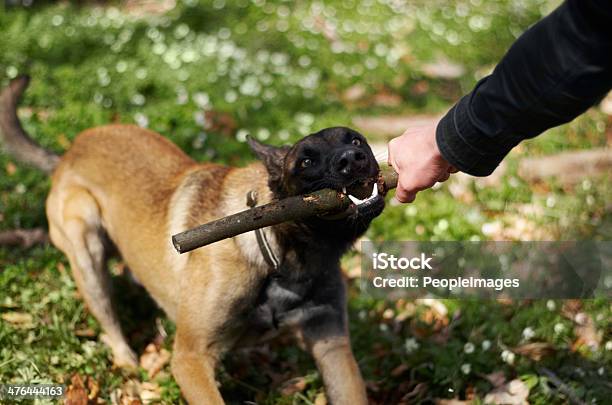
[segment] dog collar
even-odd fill
[[[262,227],[254,230],[259,248],[263,257],[265,262],[274,270],[278,270],[280,266],[280,262],[274,253],[264,232]],[[247,194],[246,198],[247,200],[247,206],[250,208],[254,208],[257,204],[257,192],[254,190],[250,190]]]

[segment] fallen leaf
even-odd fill
[[[544,342],[532,342],[513,348],[512,351],[517,354],[525,356],[535,361],[539,361],[544,357],[546,357],[555,353],[555,348],[551,344]]]
[[[422,66],[421,69],[426,76],[433,78],[447,79],[447,80],[460,78],[465,72],[465,68],[461,65],[450,61],[443,57],[442,57],[431,63],[427,63]]]
[[[486,395],[484,399],[484,404],[507,405],[529,405],[527,399],[529,395],[529,388],[524,382],[518,379],[514,379],[506,384],[493,390]]]
[[[162,348],[158,350],[157,346],[151,343],[145,349],[144,353],[140,357],[140,366],[146,370],[150,378],[154,378],[157,373],[170,361],[171,356],[170,352]]]
[[[327,405],[328,403],[326,396],[324,393],[318,393],[316,397],[314,403],[314,405]]]
[[[88,377],[87,382],[87,387],[89,392],[88,397],[89,400],[92,401],[98,397],[100,390],[100,389],[99,385],[97,381],[91,377]]]
[[[572,350],[576,350],[584,345],[594,351],[599,349],[603,335],[600,331],[597,331],[595,324],[591,316],[583,312],[579,312],[574,318],[574,320],[577,324],[574,330],[575,333],[578,338],[572,345]]]
[[[209,110],[204,112],[205,120],[205,129],[209,130],[209,131],[221,133],[227,136],[231,136],[235,132],[238,127],[236,122],[233,117],[228,113]]]
[[[484,374],[484,378],[488,380],[495,388],[502,386],[506,381],[506,378],[504,372],[500,371],[496,372],[495,372],[485,375]]]
[[[472,404],[472,401],[467,401],[461,400],[454,398],[456,399],[436,399],[434,400],[436,405],[468,405]]]
[[[96,333],[93,329],[89,328],[80,328],[82,329],[78,329],[74,332],[76,336],[83,337],[93,337],[97,334]]]
[[[33,319],[32,315],[28,313],[11,311],[11,312],[2,313],[1,317],[3,320],[9,323],[18,328],[29,329],[34,327]]]
[[[64,402],[65,405],[88,405],[88,394],[86,389],[82,378],[76,373],[71,379],[71,383],[68,387],[66,391]]]
[[[408,365],[404,363],[401,364],[393,369],[390,374],[391,374],[392,377],[397,377],[401,375],[406,371],[409,369]]]
[[[11,176],[16,173],[17,169],[16,165],[11,162],[8,162],[6,165],[6,171],[9,176]]]
[[[57,138],[57,140],[60,146],[65,149],[69,149],[71,145],[71,141],[68,139],[66,135],[62,133]]]
[[[366,93],[366,89],[363,85],[359,84],[355,84],[347,89],[342,93],[342,97],[345,101],[350,102],[358,101],[364,97]]]
[[[282,395],[286,396],[290,396],[298,392],[301,392],[305,390],[308,384],[305,377],[295,377],[283,383],[279,389]]]
[[[403,102],[402,97],[386,89],[384,89],[378,93],[373,96],[372,102],[375,106],[390,107],[397,107]]]
[[[161,390],[158,384],[151,382],[142,382],[141,387],[140,398],[144,404],[152,403],[157,402],[161,399]]]

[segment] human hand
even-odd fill
[[[407,203],[414,201],[418,192],[431,187],[437,182],[442,182],[447,180],[451,174],[458,171],[446,161],[441,154],[437,145],[435,136],[438,122],[433,125],[429,125],[423,128],[406,130],[402,135],[391,140],[388,145],[388,163],[399,175],[395,198],[400,202]]]

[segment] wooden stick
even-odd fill
[[[278,224],[287,221],[293,221],[317,215],[335,214],[343,211],[351,207],[351,202],[345,194],[331,189],[324,189],[310,194],[291,197],[252,208],[199,226],[172,236],[172,241],[175,248],[179,253],[185,253],[200,247],[228,238],[257,229]],[[393,170],[381,172],[378,182],[379,191],[384,195],[387,191],[397,186],[397,175]]]

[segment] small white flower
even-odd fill
[[[241,142],[245,142],[246,140],[246,138],[249,133],[250,132],[245,129],[239,129],[236,134],[235,136],[238,141]]]
[[[290,132],[287,130],[283,129],[279,131],[277,137],[278,135],[278,138],[284,141],[288,140],[290,136]]]
[[[383,332],[388,332],[389,330],[389,328],[387,324],[383,323],[382,322],[379,326],[380,331]]]
[[[469,342],[464,345],[464,351],[466,354],[470,354],[474,352],[475,348],[475,346],[473,343]]]
[[[224,98],[227,103],[233,103],[238,99],[238,95],[234,90],[231,90],[227,91]]]
[[[609,351],[612,351],[612,340],[608,341],[607,341],[605,345],[605,349]]]
[[[584,191],[587,191],[591,189],[592,183],[590,180],[586,179],[582,182],[582,187]]]
[[[137,113],[134,115],[134,119],[137,125],[144,128],[148,127],[149,123],[148,117],[145,115],[141,113]]]
[[[489,350],[491,346],[491,341],[489,340],[484,340],[481,345],[482,346],[482,350],[485,351]]]
[[[361,321],[362,320],[366,320],[367,318],[367,311],[363,310],[358,313],[358,316]]]
[[[206,122],[205,114],[201,111],[198,111],[193,114],[193,115],[195,123],[200,126],[205,126]]]
[[[116,65],[116,71],[119,73],[124,73],[127,69],[128,66],[126,61],[119,61]]]
[[[522,333],[523,337],[523,339],[528,340],[529,340],[535,336],[535,332],[532,327],[528,327],[524,329]]]
[[[442,231],[444,231],[448,229],[449,225],[448,221],[446,219],[442,219],[438,222],[437,227]]]
[[[209,106],[210,104],[210,99],[207,93],[202,92],[198,92],[193,95],[193,99],[197,106],[201,108],[205,108]]]
[[[503,350],[502,354],[501,352],[501,357],[503,361],[511,365],[514,363],[515,358],[515,354],[512,352],[508,350]]]
[[[146,78],[148,74],[148,73],[147,69],[143,68],[140,68],[136,70],[135,75],[137,79],[142,80]]]
[[[418,211],[416,207],[415,206],[411,204],[405,210],[405,215],[408,216],[412,217],[416,216]]]
[[[551,311],[554,311],[556,308],[556,303],[552,300],[548,300],[546,304],[547,309]]]
[[[262,141],[266,141],[270,136],[270,132],[268,129],[264,128],[260,128],[257,133],[257,138]]]
[[[465,373],[466,375],[470,374],[471,370],[471,365],[468,363],[466,363],[461,366],[461,371],[462,371],[464,375]]]
[[[131,103],[135,105],[140,106],[144,105],[146,100],[144,96],[145,95],[139,94],[141,93],[137,93],[133,95],[131,99]]]
[[[27,190],[26,186],[22,183],[20,183],[15,186],[15,192],[18,194],[24,194]]]
[[[415,338],[409,338],[405,341],[404,345],[406,352],[409,354],[415,351],[419,348],[420,345],[419,344],[416,340]]]
[[[598,374],[601,376],[603,376],[605,373],[605,369],[604,367],[600,367],[598,370]]]
[[[565,329],[565,325],[561,323],[556,323],[553,328],[555,333],[557,334],[561,334]]]

